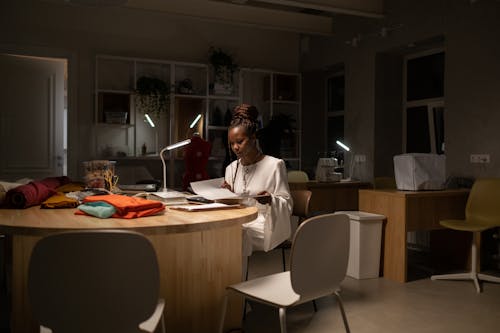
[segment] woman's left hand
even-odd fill
[[[272,200],[272,197],[270,193],[266,191],[261,191],[263,192],[259,192],[257,197],[255,197],[255,201],[256,200],[261,204],[271,204]]]

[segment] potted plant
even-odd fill
[[[158,116],[162,113],[168,112],[169,106],[169,88],[166,82],[157,78],[143,76],[138,79],[137,82],[135,94],[135,104],[137,109],[146,114],[150,114]]]
[[[225,52],[220,48],[211,47],[209,51],[209,62],[213,69],[214,75],[213,90],[214,94],[220,94],[227,95],[233,93],[233,76],[234,72],[238,69],[238,65],[235,62],[232,56]]]

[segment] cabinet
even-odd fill
[[[204,136],[213,138],[216,144],[225,135],[223,119],[218,118],[219,111],[234,107],[239,101],[238,82],[229,95],[216,96],[209,92],[213,92],[208,64],[192,63],[98,55],[96,59],[95,92],[95,124],[94,129],[95,155],[101,158],[132,157],[157,157],[161,149],[167,145],[190,137],[196,131]],[[159,80],[168,87],[167,106],[165,112],[156,113],[146,112],[137,103],[138,97],[136,93],[138,80],[144,77]],[[199,113],[203,116],[193,129],[189,127]],[[183,151],[177,151],[174,156],[180,158]]]
[[[301,155],[301,76],[297,73],[286,73],[255,69],[242,69],[241,74],[242,87],[241,92],[243,102],[254,105],[258,108],[263,128],[260,140],[265,149],[274,153],[286,161],[288,169],[300,169],[301,165],[300,157]]]

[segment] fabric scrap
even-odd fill
[[[112,216],[116,212],[116,208],[114,206],[102,201],[97,201],[95,202],[91,202],[83,204],[78,206],[78,209],[86,213],[86,214],[94,216],[100,218],[108,218]]]

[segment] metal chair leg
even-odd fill
[[[339,308],[341,312],[342,317],[346,332],[349,333],[350,333],[350,331],[347,319],[343,305],[343,303],[339,293],[335,291],[334,295],[335,295],[338,302]]]
[[[279,313],[280,325],[281,333],[286,333],[286,309],[280,307],[279,309]]]

